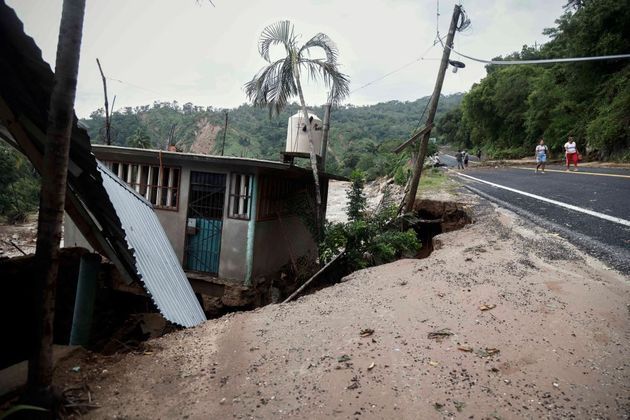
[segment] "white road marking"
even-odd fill
[[[589,172],[581,170],[576,172],[576,171],[557,170],[551,169],[546,169],[546,172],[555,172],[568,174],[585,175],[606,176],[611,177],[630,178],[630,175],[603,173]],[[512,166],[509,168],[517,169],[535,171],[535,168],[528,168]]]
[[[630,227],[630,221],[591,210],[586,209],[547,198],[498,184],[487,181],[464,174],[460,173],[456,173],[458,176],[468,178],[478,182],[509,191],[532,198],[545,202],[592,216],[616,223],[629,227]]]

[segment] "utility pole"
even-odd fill
[[[228,125],[228,113],[226,110],[225,115],[225,120],[223,136],[222,143],[221,156],[225,155],[224,154],[224,151],[226,136]]]
[[[325,173],[326,163],[327,147],[330,124],[331,105],[330,101],[324,105],[323,129],[322,134],[321,157],[321,168]]]
[[[461,6],[455,5],[450,26],[445,45],[443,50],[443,54],[436,82],[429,106],[429,111],[426,122],[427,128],[433,124],[445,75],[449,62],[450,53],[461,12]],[[431,131],[430,128],[423,136],[421,141],[420,148],[416,161],[410,187],[405,206],[405,212],[412,212],[414,204],[426,154]]]

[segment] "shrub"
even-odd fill
[[[325,227],[324,239],[320,245],[320,257],[323,262],[328,262],[338,253],[340,249],[345,248],[348,259],[349,269],[353,271],[359,269],[390,262],[405,256],[412,256],[420,249],[421,245],[413,229],[404,230],[398,222],[396,206],[384,207],[373,214],[366,210],[362,176],[355,174],[350,192],[348,194],[349,201],[348,208],[349,223],[327,223]]]

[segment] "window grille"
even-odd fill
[[[231,174],[230,191],[230,200],[229,217],[238,219],[249,220],[251,211],[251,199],[252,193],[253,175],[233,173]]]
[[[111,162],[104,162],[109,169],[138,193],[157,208],[163,209],[178,210],[179,189],[181,172],[180,168],[167,166],[148,165],[109,161]]]

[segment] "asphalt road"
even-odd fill
[[[625,274],[630,275],[630,170],[622,169],[581,168],[579,172],[566,172],[562,166],[548,166],[546,174],[537,174],[530,168],[519,167],[507,168],[470,168],[464,171],[454,171],[470,190],[516,212],[534,223],[560,235],[588,253]],[[442,155],[442,162],[450,164],[449,158]],[[562,207],[563,203],[571,208]]]

